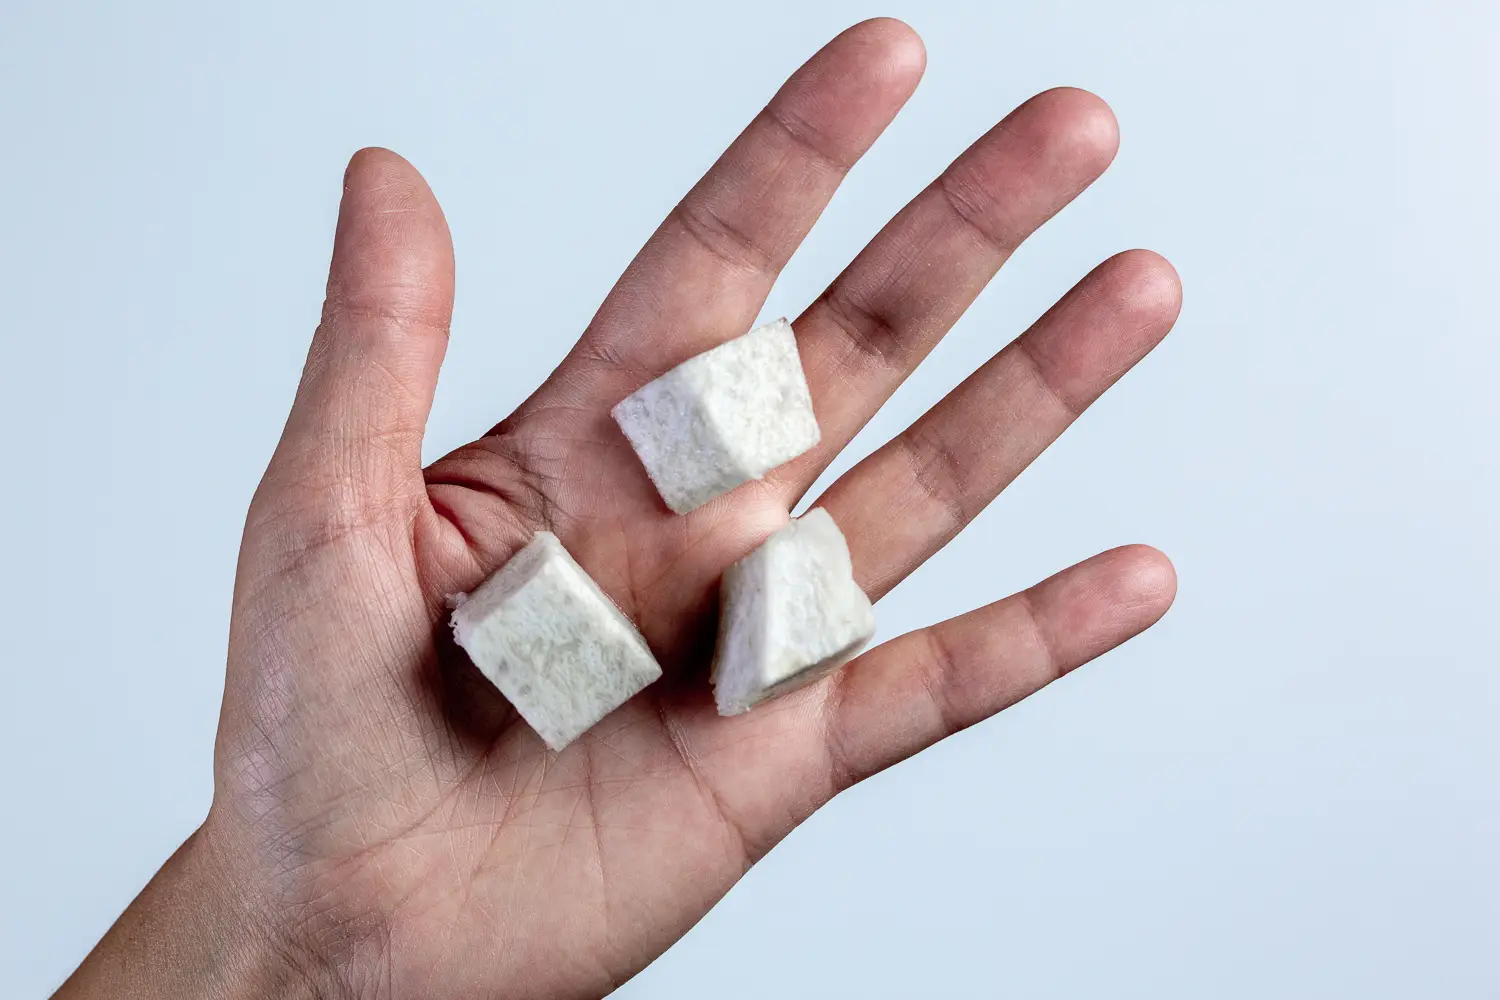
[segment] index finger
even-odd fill
[[[558,372],[516,415],[546,405],[559,389],[569,401],[605,410],[649,380],[690,357],[748,330],[778,274],[814,224],[849,169],[870,147],[912,93],[925,66],[925,52],[918,36],[901,21],[877,17],[844,30],[798,69],[661,224],[623,274]]]

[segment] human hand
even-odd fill
[[[681,518],[668,512],[608,412],[614,403],[671,366],[750,327],[773,281],[840,181],[910,95],[924,66],[921,42],[900,22],[876,19],[845,31],[799,70],[651,237],[555,374],[493,431],[422,470],[421,441],[448,333],[453,291],[452,247],[441,211],[417,171],[389,151],[362,150],[348,167],[325,306],[286,430],[249,512],[238,571],[211,814],[59,995],[529,997],[602,996],[676,941],[770,847],[841,789],[1008,705],[1154,623],[1174,596],[1171,564],[1144,546],[1107,551],[1018,595],[874,648],[831,677],[739,717],[718,717],[706,679],[719,574],[777,527],[817,476],[958,318],[1018,244],[1101,173],[1116,151],[1116,122],[1100,100],[1077,90],[1047,91],[1012,112],[902,211],[794,323],[823,437],[815,451]],[[1136,250],[1103,262],[1032,327],[897,438],[852,469],[818,499],[847,536],[857,580],[876,600],[939,549],[1172,326],[1181,296],[1174,271],[1156,255]],[[475,586],[542,528],[554,531],[648,639],[667,675],[561,753],[551,753],[450,644],[444,597]]]

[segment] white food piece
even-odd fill
[[[712,675],[719,714],[737,715],[760,702],[815,681],[854,657],[875,633],[873,605],[853,578],[849,550],[841,532],[827,511],[817,507],[782,528],[725,573],[721,582],[719,632]]]
[[[612,414],[636,452],[669,509],[681,515],[801,455],[819,442],[819,431],[791,325],[783,317],[689,359],[636,391],[613,408]]]
[[[660,668],[637,629],[550,532],[537,532],[532,540],[455,609],[450,619],[456,640],[479,670],[491,681],[553,750],[560,750],[661,675]]]

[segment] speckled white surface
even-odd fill
[[[670,510],[682,514],[806,452],[819,441],[819,431],[791,325],[781,318],[686,361],[646,385],[615,406],[612,412]]]
[[[834,521],[822,508],[815,508],[777,531],[765,543],[727,570],[721,583],[719,633],[713,670],[716,701],[721,715],[738,714],[760,702],[812,682],[851,659],[873,636],[876,622],[870,601],[854,580],[847,543]]]
[[[541,532],[454,610],[450,620],[456,639],[482,673],[491,680],[552,749],[560,750],[661,675],[660,668],[637,629],[549,532]]]

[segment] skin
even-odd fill
[[[361,150],[348,166],[325,304],[286,430],[250,507],[239,561],[211,812],[58,993],[58,997],[598,997],[632,976],[681,936],[774,844],[838,791],[1007,706],[1155,623],[1174,598],[1175,575],[1164,555],[1140,545],[1107,551],[1014,596],[873,648],[836,675],[742,716],[719,718],[706,679],[718,576],[778,526],[821,471],[954,323],[1019,243],[1103,172],[1117,149],[1116,121],[1102,100],[1080,90],[1049,90],[1015,109],[912,200],[794,323],[823,436],[817,450],[683,517],[668,512],[607,412],[615,402],[676,363],[749,328],[775,278],[848,171],[907,100],[924,68],[924,47],[906,25],[881,18],[845,30],[799,69],[649,239],[555,374],[495,429],[423,470],[420,445],[448,335],[453,293],[453,253],[443,214],[417,170],[388,150]],[[1046,314],[901,435],[844,475],[818,499],[846,533],[858,582],[877,600],[952,538],[1092,402],[1168,333],[1180,306],[1178,277],[1160,256],[1132,250],[1103,262]],[[444,596],[473,588],[540,529],[551,529],[645,633],[667,675],[560,754],[550,752],[450,644]]]

